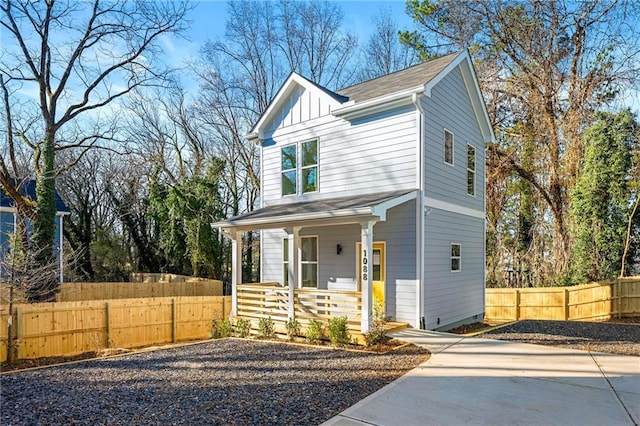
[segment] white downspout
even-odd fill
[[[423,124],[425,114],[421,102],[423,93],[414,93],[412,96],[412,101],[416,108],[417,132],[417,143],[418,147],[417,152],[417,182],[418,196],[416,200],[417,215],[416,216],[418,233],[416,240],[416,261],[417,259],[416,269],[418,281],[418,285],[416,289],[416,324],[418,328],[426,328],[425,312],[424,307],[425,303],[424,299],[425,291],[424,275],[425,277],[424,266],[425,262],[424,255],[425,237],[424,202],[425,170]]]

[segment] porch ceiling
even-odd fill
[[[333,198],[269,206],[213,224],[211,226],[225,230],[245,231],[252,230],[283,228],[298,226],[302,227],[331,225],[347,223],[356,223],[369,220],[385,221],[387,210],[416,198],[417,190],[404,190],[354,196]]]

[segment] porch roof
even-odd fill
[[[417,190],[403,190],[353,196],[332,198],[267,206],[223,221],[211,224],[212,226],[220,229],[242,231],[291,227],[296,226],[317,226],[347,223],[356,223],[361,221],[374,220],[385,221],[387,210],[416,198]]]

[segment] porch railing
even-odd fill
[[[347,316],[350,327],[356,329],[360,328],[362,300],[360,292],[354,291],[324,290],[305,288],[303,289],[294,289],[294,315],[296,319],[306,326],[311,319],[316,319],[326,323],[329,318]],[[275,283],[265,283],[263,284],[241,284],[237,286],[237,316],[250,319],[256,319],[270,317],[275,321],[287,322],[289,307],[289,287],[283,287]]]

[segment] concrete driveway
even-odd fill
[[[426,347],[432,352],[432,357],[415,369],[326,422],[326,425],[524,425],[640,425],[640,357],[607,354],[462,336],[445,333],[408,329],[392,333],[393,337]]]

